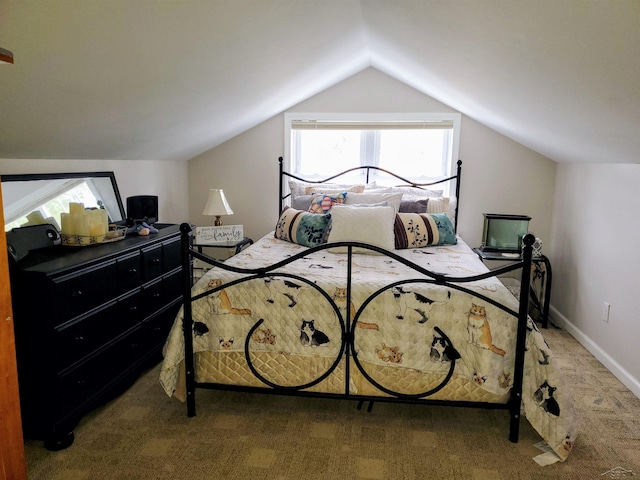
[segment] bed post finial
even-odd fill
[[[278,213],[277,211],[278,217],[281,213],[283,208],[283,198],[284,194],[283,187],[283,169],[284,167],[283,162],[283,158],[281,155],[278,160],[279,162],[279,198]]]
[[[458,220],[458,213],[460,201],[460,192],[461,180],[462,160],[458,159],[457,163],[456,182],[455,193],[456,201],[454,221],[454,230],[457,234]]]

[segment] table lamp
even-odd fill
[[[216,217],[214,224],[216,226],[221,226],[222,224],[221,215],[231,215],[233,212],[229,205],[222,189],[210,189],[207,202],[202,213],[204,215],[211,215]]]

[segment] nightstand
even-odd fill
[[[227,253],[233,249],[233,253],[231,256],[235,255],[239,253],[245,248],[253,243],[253,239],[246,237],[242,238],[244,239],[234,242],[230,242],[211,244],[198,244],[194,243],[192,247],[196,247],[199,253],[203,253],[203,248],[209,248],[226,249]],[[194,263],[194,270],[202,270],[204,274],[208,268],[201,266],[196,266]],[[224,259],[220,259],[221,261],[231,257],[228,254]],[[200,274],[195,277],[201,276]]]
[[[544,329],[548,327],[550,304],[550,298],[552,282],[552,269],[549,259],[544,255],[532,258],[531,280],[530,293],[530,314],[533,319],[540,322]],[[519,255],[511,255],[498,252],[486,252],[478,248],[474,248],[473,250],[483,262],[490,261],[501,261],[505,262],[514,261],[519,261],[523,258]],[[518,294],[519,290],[519,286],[509,288],[514,294]]]
[[[193,247],[197,247],[199,253],[203,253],[202,251],[203,247],[212,248],[218,248],[235,249],[233,256],[237,254],[244,248],[249,245],[253,244],[253,240],[245,236],[242,240],[235,242],[230,242],[211,244],[193,244]]]

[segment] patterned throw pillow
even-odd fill
[[[347,196],[347,192],[342,192],[335,194],[314,194],[312,197],[311,204],[309,208],[309,213],[320,214],[326,214],[330,212],[332,207],[336,204],[340,204],[344,203]]]
[[[396,249],[419,248],[425,247],[431,245],[452,245],[458,243],[452,222],[445,214],[441,213],[437,214],[400,213],[396,215],[394,228]]]
[[[331,223],[331,215],[315,214],[295,209],[285,206],[276,225],[275,232],[275,237],[279,239],[309,247],[317,246],[325,242]]]

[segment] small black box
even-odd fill
[[[30,226],[14,228],[6,233],[7,246],[10,258],[14,262],[18,262],[28,255],[30,251],[51,246],[60,244],[60,236],[56,228],[50,224],[43,224]]]
[[[158,220],[158,197],[150,195],[142,195],[138,196],[134,196],[126,198],[127,218],[134,221],[144,221],[150,225],[155,224]]]

